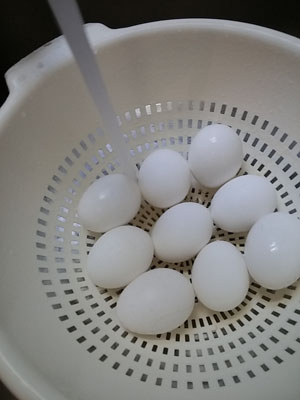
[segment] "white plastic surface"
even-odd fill
[[[115,291],[97,291],[85,273],[87,254],[97,239],[80,225],[75,211],[81,195],[97,177],[119,172],[116,156],[104,134],[101,122],[63,39],[59,38],[20,62],[6,74],[11,94],[0,111],[0,168],[1,196],[0,362],[0,373],[3,380],[21,399],[107,399],[188,399],[220,400],[227,397],[231,399],[298,400],[300,391],[299,372],[299,283],[278,291],[266,290],[253,281],[244,302],[230,313],[210,312],[197,303],[189,320],[173,332],[154,337],[131,334],[120,326],[115,309],[119,294]],[[245,154],[241,171],[265,176],[276,188],[279,209],[299,217],[299,162],[300,40],[267,29],[228,21],[198,20],[179,20],[153,23],[115,31],[92,24],[87,29],[105,78],[112,103],[119,116],[123,134],[134,162],[139,164],[156,148],[170,148],[180,152],[186,158],[190,143],[197,130],[211,122],[231,125],[242,140]],[[132,224],[149,231],[162,212],[144,202]],[[193,187],[186,199],[209,206],[213,193],[201,187]],[[244,249],[245,235],[228,233],[215,228],[214,239],[232,241],[240,250]],[[166,264],[189,277],[190,261],[177,265]],[[152,267],[167,266],[155,258]]]

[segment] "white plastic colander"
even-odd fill
[[[138,336],[124,330],[116,318],[115,309],[118,291],[94,288],[86,273],[86,256],[96,238],[77,223],[76,207],[84,190],[98,177],[118,171],[118,164],[113,150],[101,129],[101,122],[64,39],[60,37],[22,60],[6,73],[10,94],[0,113],[1,252],[0,299],[0,371],[2,379],[17,396],[26,400],[74,400],[191,399],[219,400],[228,399],[298,400],[300,396],[300,323],[299,285],[295,284],[283,290],[276,291],[264,289],[252,282],[247,297],[240,306],[229,312],[212,312],[196,303],[192,316],[177,330],[158,336]],[[265,28],[234,22],[215,20],[178,20],[152,23],[119,30],[111,30],[99,24],[88,24],[87,30],[106,81],[132,159],[138,164],[154,149],[166,147],[180,151],[186,158],[189,145],[198,128],[214,122],[228,124],[236,130],[243,143],[245,156],[242,171],[265,176],[277,189],[280,209],[300,217],[300,40]],[[149,230],[162,211],[144,203],[132,224]],[[213,193],[201,187],[194,187],[186,198],[208,206]],[[216,229],[213,237],[232,241],[242,252],[246,235],[232,234]],[[152,266],[175,268],[189,277],[192,261],[170,266],[155,259]]]

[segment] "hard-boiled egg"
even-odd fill
[[[124,328],[139,334],[158,334],[170,331],[181,325],[190,315],[194,306],[194,291],[188,279],[178,272],[170,269],[158,268],[147,272],[139,276],[126,287],[121,294],[118,300],[116,309],[117,315]]]
[[[115,227],[126,224],[135,216],[139,209],[141,202],[141,196],[139,188],[135,181],[123,174],[112,174],[101,178],[92,183],[84,193],[81,198],[77,209],[79,220],[86,229],[97,232],[105,232]]]
[[[253,175],[245,175],[233,179],[220,188],[214,195],[211,205],[211,214],[214,221],[217,226],[229,232],[239,232],[248,231],[255,222],[261,217],[266,214],[274,211],[277,205],[277,197],[275,187],[264,177]]]
[[[217,187],[223,184],[227,181],[235,176],[241,166],[243,157],[241,141],[235,131],[226,125],[220,124],[213,124],[205,127],[199,131],[193,139],[189,151],[189,165],[194,176],[201,184],[207,187]]]
[[[155,207],[166,208],[178,203],[184,199],[190,189],[191,183],[191,177],[189,167],[187,161],[176,151],[168,149],[161,149],[153,152],[144,160],[139,171],[138,177],[140,189],[145,200]]]
[[[300,276],[300,221],[295,217],[287,213],[281,212],[276,212],[264,216],[256,222],[249,232],[245,246],[245,259],[250,275],[263,287],[275,290],[285,288],[297,280]]]
[[[94,245],[88,256],[87,263],[87,272],[94,284],[104,288],[117,288],[125,286],[139,275],[147,270],[150,266],[153,256],[153,243],[148,233],[139,228],[131,226],[123,226],[112,229],[101,236]]]
[[[195,259],[192,269],[192,283],[196,294],[200,302],[210,309],[217,311],[224,311],[232,309],[239,305],[243,300],[247,293],[249,285],[249,275],[242,254],[230,243],[223,241],[216,241],[209,244],[203,248]]]
[[[172,262],[180,262],[188,259],[196,255],[204,245],[208,243],[212,234],[212,229],[213,225],[211,216],[207,208],[197,203],[189,202],[185,202],[172,207],[163,213],[156,222],[151,232],[151,236],[153,241],[156,256],[163,261]]]

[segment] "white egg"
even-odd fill
[[[300,221],[295,217],[289,214],[282,212],[276,212],[264,216],[256,222],[249,232],[245,246],[245,259],[250,275],[261,285],[266,288],[275,290],[285,288],[297,280],[300,276]]]
[[[188,279],[178,272],[170,269],[162,268],[158,268],[147,272],[139,276],[126,287],[121,294],[118,300],[116,309],[117,315],[124,328],[139,334],[158,334],[170,331],[178,327],[189,317],[193,310],[195,297],[193,288]]]
[[[242,254],[230,243],[223,241],[216,241],[209,244],[202,249],[196,258],[192,268],[192,283],[196,294],[200,302],[210,309],[217,311],[226,311],[235,308],[242,302],[246,295],[249,287],[249,275]]]
[[[206,245],[211,238],[213,225],[209,210],[205,207],[197,203],[185,202],[172,207],[164,212],[155,223],[151,232],[151,236],[153,241],[156,256],[163,261],[172,262],[179,262],[184,261],[196,255],[202,247]]]
[[[248,231],[255,222],[261,217],[266,214],[274,211],[277,205],[277,197],[275,188],[266,178],[254,175],[245,175],[233,179],[220,188],[214,195],[211,205],[211,214],[214,221],[217,226],[229,232],[239,232]]]
[[[189,151],[189,165],[192,172],[196,179],[204,186],[213,188],[221,185],[236,175],[241,166],[243,158],[243,153],[241,141],[235,131],[226,125],[218,124],[213,124],[205,127],[199,131],[193,139]]]
[[[161,149],[153,152],[143,161],[138,176],[140,189],[145,200],[155,207],[166,208],[178,203],[184,199],[190,189],[191,183],[191,179],[189,167],[187,162],[178,152],[168,149]]]
[[[135,216],[139,209],[141,202],[141,194],[138,186],[136,182],[127,176],[120,174],[111,174],[96,180],[84,193],[81,198],[77,209],[79,220],[86,229],[97,232],[105,232],[115,227],[126,224]]]
[[[131,226],[122,226],[113,229],[101,236],[94,245],[88,256],[87,263],[87,271],[89,276],[95,285],[105,288],[117,288],[125,286],[139,275],[147,270],[150,266],[153,256],[153,244],[149,234],[143,230],[139,228]]]

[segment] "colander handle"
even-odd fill
[[[44,78],[58,70],[72,60],[72,54],[63,36],[61,36],[47,43],[18,62],[5,73],[5,77],[9,92],[9,97],[16,97],[20,98],[28,94],[30,90],[40,83]],[[96,23],[84,24],[91,44],[95,50],[98,46],[107,42],[117,35],[117,31],[109,28],[102,24]]]

